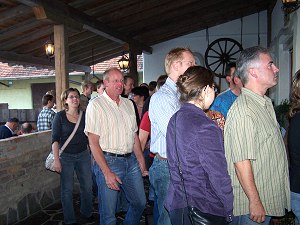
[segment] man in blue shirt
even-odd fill
[[[19,120],[16,118],[9,118],[5,125],[0,126],[0,139],[4,139],[14,136],[18,136],[15,133],[16,129],[17,131]]]
[[[157,198],[158,210],[159,212],[158,225],[171,225],[171,222],[168,213],[164,207],[164,202],[167,192],[170,180],[170,178],[167,160],[166,147],[166,134],[168,123],[173,114],[179,109],[180,105],[176,84],[178,77],[184,73],[187,68],[195,65],[195,59],[190,49],[186,48],[175,48],[168,53],[165,59],[165,69],[168,77],[164,85],[151,97],[149,109],[149,116],[151,123],[151,138],[150,151],[156,155],[152,165],[149,170],[149,176],[152,187],[153,186],[155,194]]]
[[[219,94],[215,99],[210,109],[221,113],[225,118],[226,119],[228,111],[233,103],[239,95],[242,87],[243,86],[241,80],[236,76],[234,76],[235,69],[237,64],[232,62],[228,64],[225,71],[226,75],[226,79],[229,85],[229,89]]]

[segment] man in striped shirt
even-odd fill
[[[86,121],[85,132],[88,136],[89,142],[95,161],[94,167],[98,188],[98,197],[100,217],[100,225],[109,225],[116,224],[116,219],[115,215],[119,190],[123,190],[129,203],[129,207],[123,225],[139,225],[141,216],[146,205],[146,199],[144,189],[142,176],[148,175],[139,139],[136,132],[138,128],[136,122],[135,113],[133,104],[129,99],[121,97],[124,79],[121,71],[116,68],[111,68],[104,72],[104,80],[105,90],[102,95],[94,99],[88,104],[86,112]]]
[[[281,216],[285,215],[285,209],[290,209],[290,196],[288,176],[288,166],[285,148],[272,104],[271,99],[264,95],[268,89],[276,85],[278,81],[277,74],[279,70],[274,64],[270,54],[268,50],[259,46],[245,49],[237,60],[236,75],[239,76],[244,85],[239,96],[233,104],[229,111],[225,126],[224,143],[225,141],[225,153],[228,164],[228,171],[231,177],[232,181],[234,196],[234,217],[232,225],[270,224],[271,216]]]
[[[180,107],[178,94],[176,84],[178,77],[184,73],[187,68],[195,65],[195,59],[190,49],[186,48],[175,48],[169,52],[165,59],[165,69],[168,77],[164,85],[151,97],[149,109],[149,116],[151,123],[151,138],[150,151],[156,155],[152,165],[149,170],[149,178],[157,198],[158,210],[159,212],[158,225],[170,225],[171,223],[168,213],[164,207],[164,202],[167,192],[170,180],[166,150],[166,133],[168,124],[171,117]]]

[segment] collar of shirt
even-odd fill
[[[175,92],[176,94],[177,92],[177,88],[176,84],[172,79],[168,77],[165,83],[171,88],[171,90]]]
[[[107,93],[106,92],[105,90],[102,95],[104,97],[110,102],[114,104],[117,104],[116,101],[115,101],[109,97]],[[122,98],[120,94],[119,98],[120,100],[119,105],[123,102],[123,98],[122,100],[123,96]]]
[[[5,126],[11,131],[12,135],[14,135],[14,133],[6,124]]]
[[[250,90],[246,88],[242,88],[241,91],[242,94],[245,95],[249,96],[251,98],[263,106],[269,105],[271,104],[272,106],[272,102],[270,98],[264,95],[263,97]]]

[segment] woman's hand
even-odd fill
[[[54,161],[54,168],[57,173],[61,173],[62,169],[61,163],[59,159],[55,160]]]

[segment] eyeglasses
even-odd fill
[[[79,99],[81,97],[77,96],[68,96],[67,98],[72,99],[76,98],[74,99]]]
[[[189,66],[194,66],[197,64],[193,61],[181,60],[177,62],[185,63]]]
[[[210,85],[208,86],[213,89],[216,94],[218,91],[217,87],[215,87],[215,84]]]

